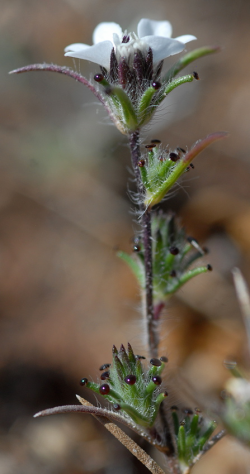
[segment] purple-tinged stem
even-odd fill
[[[161,301],[161,302],[155,305],[154,308],[154,320],[159,320],[161,315],[161,313],[163,310],[165,306],[165,303]]]
[[[140,170],[138,164],[139,161],[141,156],[140,147],[140,142],[139,131],[135,131],[130,134],[129,138],[129,142],[131,154],[131,158],[133,169],[135,175],[137,190],[139,194],[139,201],[142,201],[142,195],[144,191],[144,187],[141,178]]]
[[[153,273],[152,250],[152,244],[151,221],[151,209],[146,209],[143,214],[142,219],[143,230],[144,252],[145,275],[146,287],[146,313],[148,333],[148,338],[150,354],[153,358],[158,356],[159,335],[158,332],[158,322],[154,318],[153,291]]]
[[[144,251],[145,273],[145,280],[146,284],[145,293],[145,307],[148,336],[149,352],[152,357],[157,357],[158,353],[159,336],[158,333],[158,325],[154,318],[153,293],[153,274],[152,251],[151,217],[151,209],[146,209],[143,203],[144,187],[141,178],[140,170],[138,164],[141,157],[139,138],[139,131],[136,131],[130,134],[130,142],[131,158],[137,186],[139,206],[140,206],[143,233]]]
[[[104,408],[94,406],[82,398],[78,396],[77,397],[82,404],[84,400],[84,405],[70,405],[62,406],[46,409],[35,414],[34,418],[42,417],[61,414],[90,414],[94,416],[99,421],[103,423],[111,423],[109,422],[119,423],[125,426],[133,431],[140,436],[144,437],[148,441],[155,444],[155,445],[160,451],[164,452],[164,446],[161,441],[158,440],[158,436],[142,430],[137,426],[132,423],[126,418],[118,413]]]
[[[88,87],[89,89],[103,105],[110,116],[112,120],[114,120],[110,110],[106,102],[101,94],[85,77],[78,73],[67,67],[44,63],[45,64],[33,64],[20,68],[10,71],[9,74],[18,74],[26,72],[35,71],[44,71],[60,73],[72,78]]]

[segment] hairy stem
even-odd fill
[[[153,293],[153,277],[152,246],[151,223],[151,209],[146,209],[143,214],[142,219],[143,231],[144,251],[145,273],[145,280],[146,284],[145,291],[146,315],[147,319],[148,339],[150,354],[153,358],[158,356],[158,346],[159,342],[158,327],[158,322],[154,318]]]
[[[153,274],[152,251],[151,219],[151,209],[145,207],[143,203],[144,188],[138,164],[141,157],[141,154],[139,140],[139,132],[137,131],[130,134],[129,141],[131,154],[131,158],[136,181],[140,211],[142,215],[141,218],[143,234],[145,268],[145,280],[146,284],[145,289],[145,309],[147,326],[149,350],[151,357],[157,357],[158,353],[159,336],[157,329],[158,325],[154,318],[153,291]]]
[[[68,406],[56,407],[52,409],[45,410],[36,414],[35,417],[40,417],[58,414],[61,413],[89,413],[102,424],[104,425],[107,430],[123,444],[138,460],[142,462],[149,471],[153,474],[168,474],[163,471],[160,467],[151,457],[114,423],[106,416],[106,411],[108,416],[113,413],[106,410],[101,410],[90,403],[86,400],[81,397],[77,396],[79,400],[83,407],[79,406]]]
[[[105,108],[111,118],[115,123],[115,119],[107,103],[104,99],[102,95],[85,77],[68,67],[51,64],[43,63],[45,64],[33,64],[20,68],[10,71],[9,74],[17,74],[34,71],[41,71],[54,72],[65,75],[72,78],[78,82],[88,87],[88,88],[97,98],[102,104]]]

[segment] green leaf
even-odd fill
[[[165,89],[164,94],[165,97],[173,90],[180,85],[184,84],[185,83],[192,82],[195,78],[193,74],[190,74],[171,80]]]
[[[145,286],[145,279],[144,270],[140,263],[136,262],[134,258],[126,253],[122,251],[119,251],[116,255],[124,261],[125,261],[132,271],[137,279],[141,287],[144,288]]]
[[[189,64],[199,58],[213,53],[220,52],[221,48],[217,46],[213,47],[204,47],[196,49],[188,53],[177,61],[172,67],[166,74],[162,80],[167,82],[177,75],[179,72]]]
[[[218,132],[210,135],[203,139],[198,141],[188,153],[176,163],[176,166],[172,169],[170,173],[164,182],[153,192],[147,192],[146,198],[144,202],[146,207],[151,207],[159,203],[165,196],[173,186],[181,175],[185,172],[187,167],[193,160],[196,156],[208,146],[213,143],[228,136],[227,132]]]

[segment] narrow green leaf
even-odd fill
[[[186,439],[186,443],[188,448],[192,448],[195,442],[197,433],[198,426],[199,420],[199,414],[198,416],[197,414],[193,416],[190,426],[190,429]]]
[[[199,58],[213,53],[220,52],[221,48],[217,46],[213,47],[204,47],[198,48],[188,53],[178,60],[166,74],[163,79],[164,83],[165,81],[167,82],[177,75],[179,72],[189,64]]]
[[[171,294],[173,294],[177,291],[186,283],[191,279],[196,276],[209,271],[207,267],[203,266],[205,267],[198,267],[191,270],[182,275],[179,279],[176,284],[168,289],[167,294],[173,295]]]
[[[198,141],[184,157],[179,160],[167,178],[157,190],[153,193],[147,193],[145,201],[145,205],[151,207],[159,203],[173,186],[181,175],[184,173],[187,167],[199,153],[203,151],[206,147],[215,142],[228,136],[227,132],[218,132],[207,136],[206,138]]]
[[[203,447],[208,440],[212,434],[216,427],[216,423],[214,423],[212,422],[211,424],[203,435],[199,440],[198,445],[199,449],[202,450],[203,448]]]
[[[188,82],[192,82],[195,78],[193,74],[189,74],[172,80],[171,81],[166,87],[164,92],[164,96],[166,96],[173,90],[180,85],[181,85]]]
[[[145,286],[145,277],[143,269],[140,263],[136,262],[134,258],[126,253],[122,251],[119,251],[116,255],[124,261],[125,261],[132,271],[137,279],[141,287],[144,288]]]
[[[178,456],[179,460],[185,460],[186,448],[186,435],[184,426],[180,426],[179,429],[177,442],[178,450]]]
[[[175,435],[178,436],[179,428],[180,427],[179,422],[179,418],[177,413],[176,410],[173,410],[171,414],[172,414],[172,416],[174,428]]]

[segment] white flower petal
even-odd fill
[[[113,41],[113,33],[116,33],[120,38],[122,35],[122,31],[121,27],[117,23],[111,22],[102,22],[96,27],[93,33],[93,41],[94,45],[101,42],[106,41],[106,40]]]
[[[66,52],[76,52],[82,50],[86,48],[89,48],[90,46],[85,44],[79,43],[74,43],[76,44],[72,44],[68,46],[63,50]]]
[[[141,19],[139,23],[138,24],[137,30],[139,38],[146,36],[154,35],[155,36],[171,37],[172,31],[172,27],[169,21],[155,21],[147,19]]]
[[[97,64],[104,67],[109,70],[110,66],[110,55],[114,44],[110,41],[104,41],[97,44],[98,45],[89,46],[79,51],[68,52],[64,55],[76,58],[88,60]]]
[[[195,36],[191,35],[182,35],[184,36],[180,36],[174,39],[185,44],[189,42],[198,39]]]
[[[152,49],[153,55],[153,62],[154,64],[172,55],[177,54],[183,50],[185,46],[184,44],[171,38],[166,38],[158,36],[147,36],[140,39],[144,42]]]
[[[119,46],[121,44],[121,40],[118,34],[114,33],[113,34],[113,43],[115,47]]]

